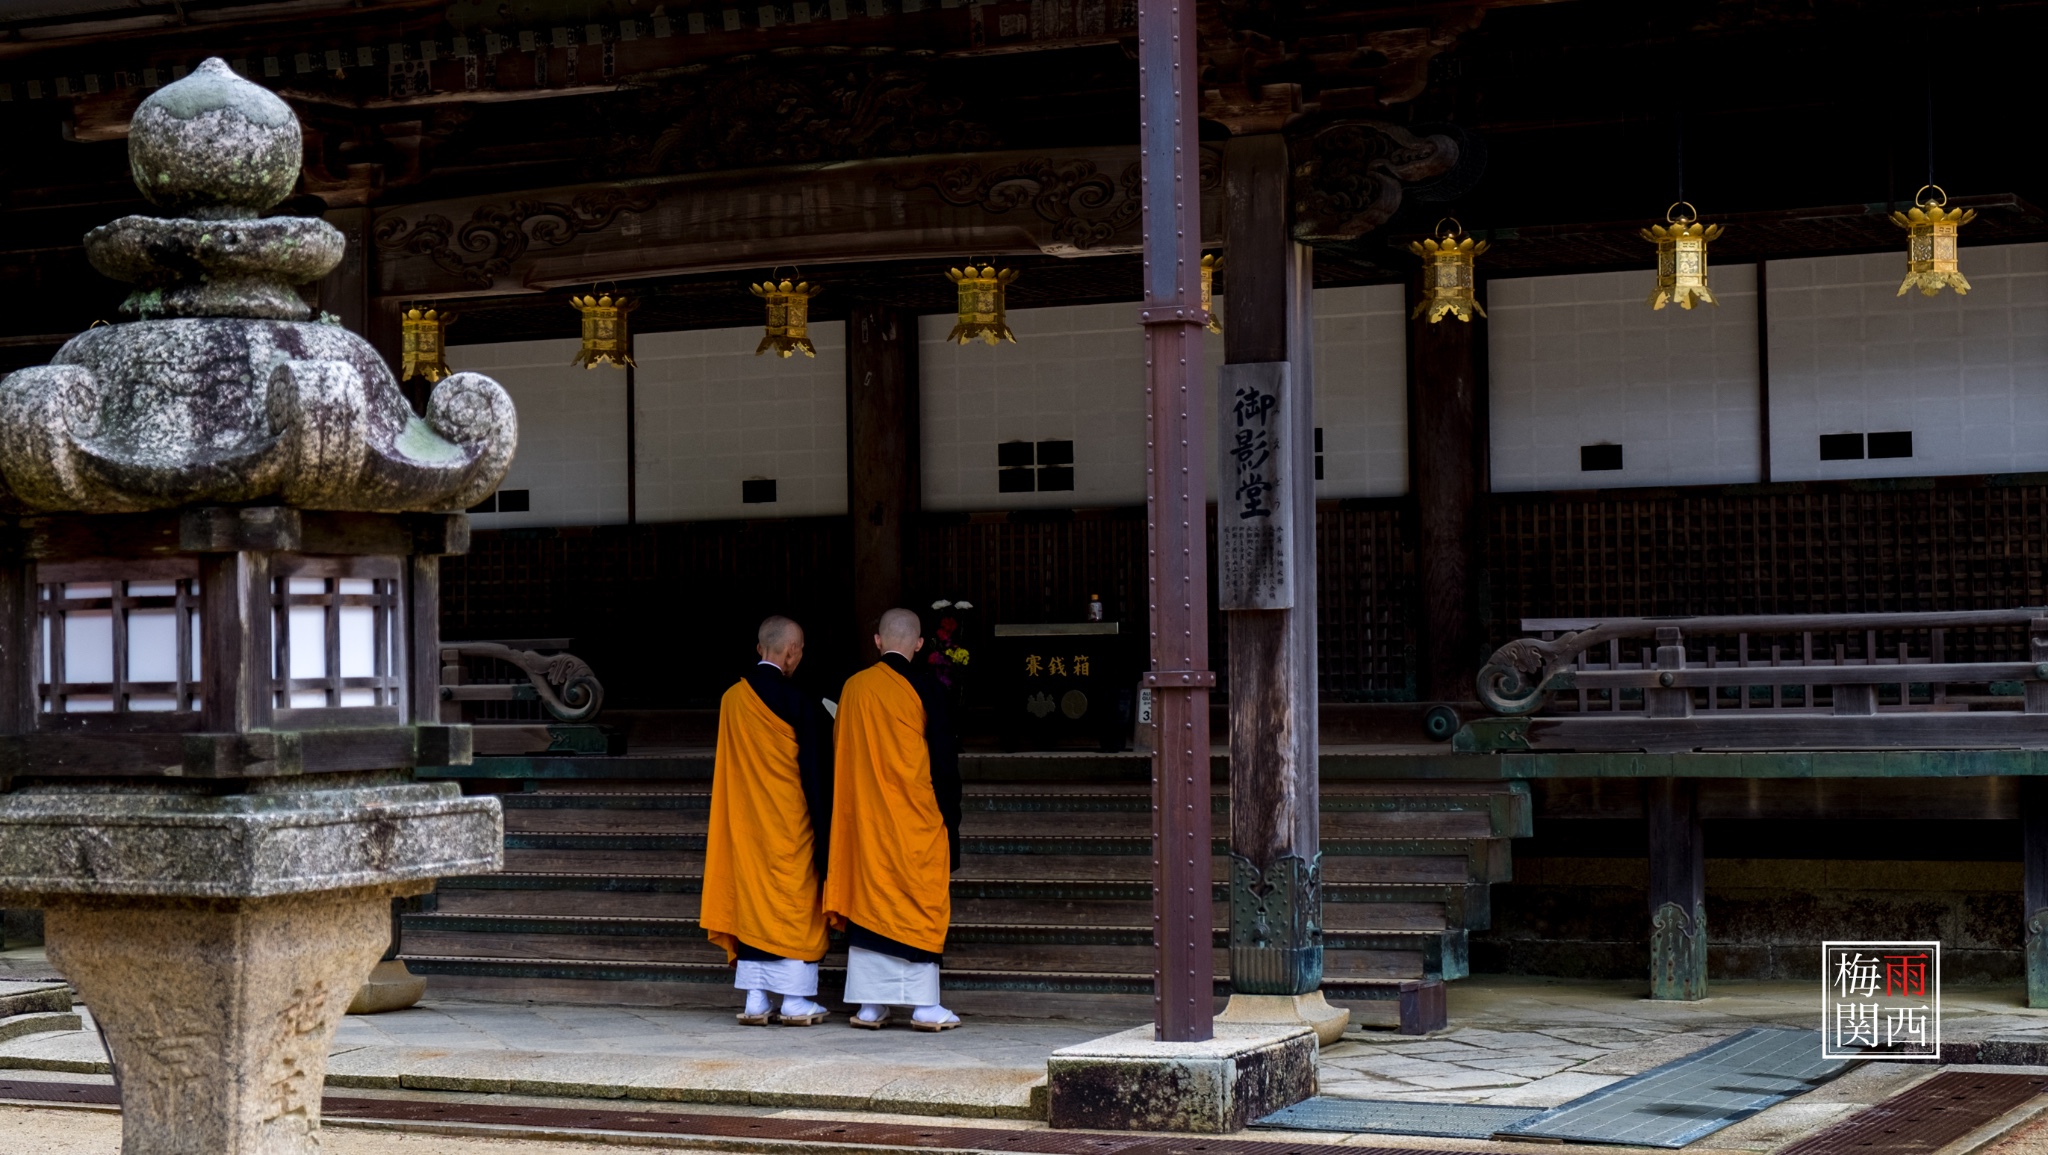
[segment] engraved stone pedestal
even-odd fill
[[[501,817],[495,798],[463,798],[447,783],[324,788],[282,788],[220,798],[162,789],[110,795],[44,788],[0,797],[0,894],[43,906],[49,960],[74,984],[104,1030],[123,1092],[125,1155],[311,1155],[318,1151],[319,1108],[330,1042],[347,1006],[389,942],[391,898],[428,890],[434,874],[497,870],[502,862]]]
[[[53,903],[48,911],[49,958],[75,986],[102,1025],[122,1087],[125,1151],[132,1155],[270,1155],[317,1152],[319,1109],[331,1041],[357,986],[381,953],[393,887],[377,887],[264,899],[216,900],[169,905],[156,898]]]

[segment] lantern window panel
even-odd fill
[[[391,558],[295,558],[279,558],[272,594],[273,653],[271,662],[273,706],[281,711],[363,708],[394,710],[401,705],[403,637],[399,562]]]
[[[48,715],[194,712],[198,707],[200,621],[197,565],[188,558],[127,562],[54,563],[38,566],[38,710]]]

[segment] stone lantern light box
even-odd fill
[[[264,215],[296,187],[303,143],[289,106],[214,59],[141,102],[127,144],[137,186],[164,217],[128,216],[86,234],[85,249],[98,271],[133,286],[119,322],[81,332],[45,364],[0,380],[0,905],[43,908],[50,960],[79,991],[105,1032],[123,1094],[124,1151],[299,1155],[315,1153],[328,1046],[347,1005],[391,940],[391,899],[430,890],[434,877],[500,868],[503,821],[495,798],[462,796],[452,783],[413,781],[412,767],[468,763],[469,729],[439,721],[439,559],[467,548],[466,510],[493,492],[512,461],[517,423],[509,396],[486,376],[457,372],[437,382],[423,417],[410,410],[389,368],[361,336],[313,318],[295,287],[323,277],[343,256],[343,236],[320,219]]]

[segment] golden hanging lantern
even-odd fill
[[[1918,190],[1913,208],[1903,213],[1895,211],[1890,215],[1893,222],[1908,230],[1909,270],[1896,295],[1903,296],[1916,286],[1924,296],[1936,296],[1943,287],[1951,287],[1960,296],[1970,292],[1970,285],[1959,269],[1958,229],[1976,216],[1974,209],[1948,210],[1946,192],[1931,184]]]
[[[572,363],[593,369],[601,362],[623,367],[636,365],[632,357],[626,315],[630,307],[624,294],[599,296],[594,294],[571,298],[571,304],[578,309],[582,316],[581,346]]]
[[[771,281],[750,285],[750,290],[767,303],[765,333],[756,350],[756,356],[772,350],[785,360],[800,351],[808,358],[816,357],[815,348],[807,333],[809,299],[824,290],[822,286],[807,282]]]
[[[963,345],[977,337],[993,347],[1000,340],[1017,341],[1006,322],[1006,288],[1020,276],[1016,269],[999,270],[991,266],[977,267],[971,263],[964,269],[950,269],[946,274],[958,287],[958,321],[947,338]]]
[[[1201,259],[1200,274],[1201,296],[1201,307],[1210,316],[1206,328],[1208,332],[1219,334],[1223,333],[1223,324],[1214,306],[1213,295],[1214,276],[1221,265],[1221,256],[1205,253]]]
[[[1724,230],[1720,225],[1707,226],[1699,223],[1696,210],[1689,202],[1679,201],[1667,209],[1667,225],[1654,225],[1641,231],[1641,237],[1656,244],[1658,253],[1657,286],[1647,303],[1656,311],[1673,302],[1690,311],[1698,301],[1719,306],[1708,285],[1707,244],[1721,236]]]
[[[402,383],[419,377],[432,385],[450,374],[445,358],[445,328],[455,320],[455,316],[431,308],[423,310],[416,306],[401,313],[402,355],[399,379]]]
[[[1429,324],[1439,323],[1447,314],[1469,324],[1474,313],[1484,318],[1487,314],[1476,299],[1475,258],[1488,249],[1489,243],[1462,236],[1462,228],[1454,218],[1439,222],[1437,237],[1410,243],[1411,252],[1424,258],[1421,300],[1411,314],[1411,318],[1423,316],[1427,311]]]

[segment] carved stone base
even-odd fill
[[[1705,998],[1707,993],[1707,942],[1703,905],[1696,905],[1690,919],[1677,904],[1667,902],[1654,913],[1651,936],[1652,999],[1692,1001]]]
[[[1279,995],[1233,994],[1222,1013],[1215,1018],[1216,1023],[1305,1026],[1314,1031],[1321,1046],[1328,1046],[1338,1042],[1351,1019],[1350,1010],[1331,1006],[1319,990],[1308,994]]]
[[[410,1007],[418,1003],[425,993],[427,979],[412,974],[401,960],[387,959],[377,963],[348,1006],[347,1013],[352,1015],[381,1013]]]
[[[45,910],[49,959],[77,989],[105,1033],[123,1094],[123,1155],[317,1155],[321,1099],[330,1044],[346,1008],[388,943],[391,897],[426,888],[423,882],[242,900],[72,899],[52,901]]]

